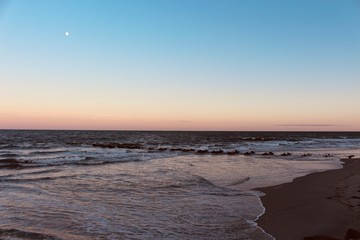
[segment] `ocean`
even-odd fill
[[[263,194],[257,188],[289,182],[295,178],[309,173],[341,168],[343,164],[338,159],[351,155],[360,156],[360,132],[195,132],[117,131],[37,131],[1,130],[0,135],[0,239],[189,239],[274,239],[257,225],[256,220],[267,210],[262,206],[260,198]]]

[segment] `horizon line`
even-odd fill
[[[341,132],[346,133],[344,132],[360,133],[360,130],[156,130],[146,129],[148,130],[125,129],[121,130],[121,129],[71,129],[27,129],[1,129],[0,127],[0,131],[106,131],[111,132],[109,131],[128,132],[337,132]]]

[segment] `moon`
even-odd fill
[[[70,33],[66,31],[64,34],[67,38],[70,34]]]

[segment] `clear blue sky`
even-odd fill
[[[360,98],[358,92],[360,88],[360,0],[337,1],[329,0],[268,1],[162,0],[145,1],[135,0],[122,1],[66,0],[56,1],[0,0],[0,120],[0,128],[144,129],[255,130],[360,130]]]

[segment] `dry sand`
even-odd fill
[[[340,239],[344,239],[346,231],[350,228],[360,230],[360,159],[344,159],[345,163],[343,169],[334,170],[318,173],[314,173],[296,179],[292,182],[276,186],[257,189],[267,194],[261,199],[266,209],[265,214],[257,221],[260,227],[273,236],[278,240],[302,240],[305,236],[324,235]]]

